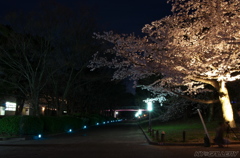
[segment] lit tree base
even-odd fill
[[[225,122],[228,122],[231,128],[235,128],[236,126],[236,124],[234,118],[232,106],[230,102],[230,97],[229,99],[228,91],[225,85],[225,83],[223,80],[220,85],[220,89],[219,92],[220,96],[219,98],[222,105],[223,119],[224,117]]]

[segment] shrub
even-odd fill
[[[65,116],[57,117],[51,116],[45,117],[45,115],[42,119],[44,123],[44,128],[43,128],[45,133],[54,133],[65,132],[71,129],[75,130],[82,129],[85,123],[85,119],[81,118],[79,118],[71,116]]]
[[[58,117],[50,116],[46,116],[42,117],[42,119],[44,124],[43,131],[45,133],[54,133],[61,132],[63,128],[63,124],[59,118]]]
[[[82,129],[84,125],[96,125],[96,123],[101,123],[107,120],[103,117],[99,115],[91,115],[93,116],[86,117],[82,117],[82,118],[74,116],[63,116],[59,117],[53,116],[44,116],[40,117],[32,116],[7,116],[1,119],[0,120],[0,134],[3,135],[13,136],[14,135],[32,135],[42,133],[48,134],[65,132],[71,129],[75,130]]]
[[[32,116],[22,116],[20,120],[20,133],[24,135],[29,135],[38,134],[43,132],[43,125],[44,127],[43,121],[40,117]]]
[[[3,135],[11,136],[15,135],[19,135],[20,131],[19,124],[20,126],[20,121],[21,117],[19,116],[8,116],[6,117],[5,117],[1,119],[0,120],[0,133]]]
[[[39,117],[31,116],[7,116],[1,119],[0,120],[0,134],[3,135],[13,136],[14,135],[31,135],[35,134],[42,133],[43,129],[43,122]]]
[[[97,124],[98,122],[99,124],[99,119],[97,117],[91,116],[90,118],[89,116],[88,126],[92,126]]]
[[[114,120],[112,118],[103,116],[102,115],[94,114],[92,115],[91,115],[87,118],[89,119],[88,124],[89,126],[94,125],[96,125],[96,123],[103,123],[104,122]]]

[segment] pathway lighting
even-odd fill
[[[152,127],[151,122],[151,113],[153,109],[152,103],[153,102],[148,100],[147,103],[147,109],[149,112],[149,129],[150,131]]]

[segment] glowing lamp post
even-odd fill
[[[153,110],[152,103],[153,102],[149,101],[147,103],[147,109],[149,112],[149,129],[150,131],[152,127],[151,124],[151,111]]]

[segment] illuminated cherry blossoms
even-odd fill
[[[220,101],[222,105],[223,115],[225,121],[229,121],[232,127],[236,127],[232,109],[225,83],[240,79],[240,44],[240,0],[171,0],[168,2],[172,3],[172,10],[173,14],[162,19],[153,22],[144,26],[142,32],[147,35],[144,37],[136,37],[133,35],[121,35],[110,32],[105,32],[101,34],[95,34],[95,37],[109,43],[114,45],[103,54],[96,53],[89,66],[94,69],[105,66],[115,69],[113,79],[119,79],[130,78],[134,80],[145,78],[152,75],[156,75],[163,76],[150,85],[142,87],[156,93],[171,92],[181,95],[186,94],[195,94],[207,91],[206,85],[211,85],[218,92]],[[204,103],[212,103],[216,100],[205,100]],[[187,88],[183,91],[179,86],[186,86]]]

